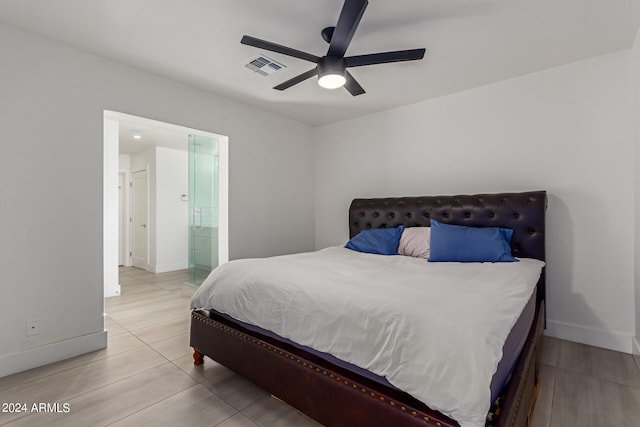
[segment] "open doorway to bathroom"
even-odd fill
[[[153,274],[169,274],[188,271],[188,282],[198,285],[212,269],[228,260],[228,138],[222,135],[111,111],[104,112],[104,286],[105,297],[120,295],[119,267],[134,267]]]

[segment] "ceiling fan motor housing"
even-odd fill
[[[324,56],[318,60],[318,84],[327,89],[336,89],[345,85],[346,79],[346,73],[347,63],[343,57],[333,56]]]
[[[344,57],[338,57],[326,56],[319,59],[318,64],[318,73],[321,78],[323,75],[332,74],[336,74],[344,76],[346,68],[346,62]]]
[[[326,56],[319,59],[317,64],[318,76],[319,80],[318,81],[319,85],[325,88],[332,89],[344,86],[346,79],[346,61],[344,57]]]

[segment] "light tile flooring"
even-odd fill
[[[640,361],[627,354],[553,338],[545,337],[542,352],[541,379],[541,389],[534,413],[532,427],[567,427],[640,426]]]
[[[106,314],[105,327],[108,331],[109,348],[0,379],[0,402],[28,402],[30,410],[32,402],[69,404],[69,413],[52,413],[12,414],[0,412],[0,426],[76,426],[80,427],[115,426],[152,426],[156,427],[207,426],[234,427],[280,427],[317,426],[317,424],[272,397],[263,390],[208,358],[203,366],[194,366],[189,340],[189,298],[180,293],[182,286],[189,279],[186,271],[155,274],[132,268],[120,268],[121,296],[105,299]]]
[[[188,298],[181,294],[181,287],[188,277],[185,271],[154,274],[131,268],[120,268],[122,295],[107,299],[105,326],[109,333],[109,346],[105,349],[0,379],[0,402],[20,402],[69,403],[69,413],[0,414],[0,425],[17,426],[139,426],[170,427],[191,426],[253,427],[318,426],[314,422],[271,397],[263,390],[207,358],[204,366],[194,367],[188,341],[189,317]],[[532,423],[532,427],[614,426],[640,426],[640,370],[631,355],[545,337],[541,374],[542,384]]]

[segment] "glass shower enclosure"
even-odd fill
[[[219,227],[219,142],[213,137],[193,134],[189,136],[189,250],[189,276],[194,285],[200,285],[208,275],[219,263],[218,249]]]

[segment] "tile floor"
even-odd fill
[[[0,379],[0,402],[30,402],[68,403],[70,410],[66,413],[0,414],[0,426],[76,426],[80,427],[115,426],[162,426],[279,427],[318,426],[314,422],[273,398],[263,390],[208,358],[203,367],[194,367],[189,340],[189,298],[182,294],[181,288],[188,279],[187,271],[154,274],[133,268],[120,268],[121,296],[105,299],[105,327],[108,331],[109,348]]]
[[[188,341],[189,319],[188,298],[181,293],[181,287],[188,277],[185,271],[155,274],[132,268],[120,268],[122,295],[107,299],[105,325],[109,333],[109,344],[107,349],[84,355],[0,379],[0,402],[30,402],[69,403],[69,411],[65,413],[0,414],[0,426],[137,426],[171,427],[190,426],[253,427],[318,426],[314,422],[273,398],[263,390],[208,358],[203,367],[194,367]],[[532,427],[610,426],[640,426],[640,369],[631,355],[546,337],[544,342],[541,390],[532,423]]]

